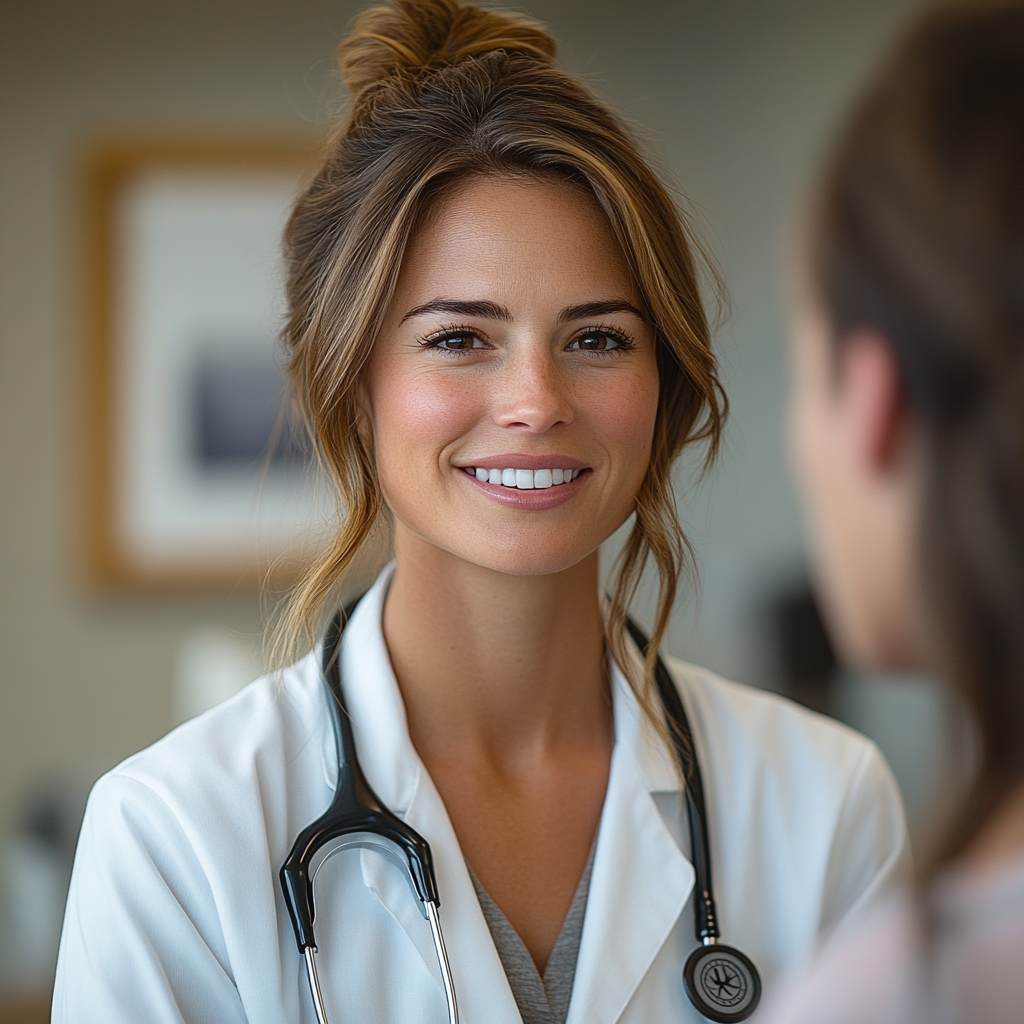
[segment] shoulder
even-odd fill
[[[888,774],[888,769],[875,744],[852,729],[824,715],[812,711],[780,695],[726,680],[710,671],[673,658],[665,658],[666,663],[695,722],[695,728],[709,747],[717,746],[744,752],[752,761],[805,771],[813,766],[826,769],[830,776],[848,777],[866,772]]]
[[[895,779],[875,743],[846,726],[780,696],[727,681],[706,670],[672,660],[670,667],[692,719],[695,746],[720,806],[738,829],[748,817],[759,818],[771,812],[773,842],[814,856],[828,871],[832,890],[852,900],[857,886],[867,886],[869,878],[880,865],[897,878],[910,867],[902,800]]]
[[[673,660],[669,665],[692,720],[694,740],[710,794],[709,815],[732,840],[737,858],[748,845],[772,868],[772,884],[778,892],[789,889],[793,898],[815,903],[816,932],[828,931],[855,917],[883,891],[910,874],[910,855],[903,805],[895,779],[876,745],[850,728],[777,695],[727,681],[706,670]]]
[[[318,791],[333,783],[325,756],[328,734],[316,658],[311,655],[287,669],[256,680],[231,699],[183,725],[115,767],[97,782],[89,801],[88,816],[103,819],[112,829],[120,825],[145,832],[157,819],[175,820],[188,837],[202,844],[209,837],[228,834],[237,839],[237,829],[258,818],[270,829],[277,820],[285,831],[291,805],[307,803],[308,779],[316,779]],[[323,802],[319,791],[312,803]]]
[[[90,1019],[118,1021],[151,1019],[158,1008],[167,1009],[163,1019],[237,1021],[244,1017],[239,999],[243,975],[248,992],[257,991],[259,1006],[272,1005],[282,992],[280,964],[265,951],[279,949],[282,925],[276,874],[295,836],[329,801],[329,783],[323,766],[326,707],[315,658],[310,658],[283,672],[257,680],[231,699],[177,729],[108,772],[92,790],[80,834],[68,898],[55,990],[54,1019],[82,1020],[80,1006],[92,1008]]]

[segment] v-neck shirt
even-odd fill
[[[524,1024],[565,1024],[568,1015],[579,952],[596,846],[596,841],[592,848],[569,909],[542,976],[522,940],[504,914],[484,888],[472,868],[467,865],[483,913]]]

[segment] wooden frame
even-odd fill
[[[147,397],[144,380],[154,378],[153,359],[180,360],[178,338],[158,354],[154,337],[170,335],[166,314],[189,304],[189,290],[177,277],[188,278],[187,225],[174,234],[175,211],[198,224],[196,257],[216,259],[208,249],[231,245],[230,234],[210,224],[203,249],[203,209],[219,217],[216,189],[221,188],[234,223],[243,223],[248,202],[262,231],[267,225],[271,203],[286,206],[311,166],[314,147],[308,140],[242,141],[164,139],[107,141],[93,147],[84,165],[86,383],[84,561],[88,582],[98,589],[137,592],[210,591],[289,583],[300,569],[324,521],[309,471],[277,470],[265,459],[233,467],[220,479],[208,467],[229,462],[204,461],[201,482],[181,489],[180,502],[169,478],[162,483],[164,498],[147,497],[139,474],[159,481],[159,465],[181,467],[183,454],[157,451],[159,428],[181,449],[181,437],[195,426],[167,424],[185,407],[181,394],[184,369],[176,364]],[[217,311],[217,286],[207,275],[203,315],[228,326],[244,303]],[[250,268],[252,294],[268,295],[265,229]],[[187,530],[203,521],[202,495],[217,493],[219,526],[199,529],[190,545]],[[274,492],[274,525],[268,534],[260,504],[269,485]],[[239,513],[243,477],[255,487],[249,513]],[[280,316],[263,316],[268,338],[280,327]],[[174,254],[163,254],[160,230],[169,231]],[[182,275],[161,273],[160,266],[175,266],[181,263]],[[244,274],[236,268],[231,284],[237,293]],[[150,293],[160,298],[152,310],[145,307]],[[232,513],[239,519],[234,530],[225,529]],[[145,418],[164,417],[163,427]],[[189,188],[196,207],[189,213]],[[141,377],[134,367],[150,367]],[[282,221],[285,208],[273,212]],[[145,509],[158,509],[157,520]]]

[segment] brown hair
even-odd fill
[[[554,64],[555,43],[540,26],[521,16],[482,9],[453,0],[396,0],[364,13],[338,51],[339,65],[352,96],[352,112],[330,141],[323,164],[296,203],[286,230],[289,371],[318,457],[337,488],[341,525],[328,551],[296,588],[278,634],[278,652],[293,656],[300,643],[311,641],[339,581],[385,510],[371,451],[356,429],[356,385],[391,300],[407,244],[418,223],[446,189],[473,176],[511,174],[553,175],[588,191],[606,214],[657,332],[660,391],[651,462],[636,499],[636,523],[623,553],[611,601],[608,644],[648,713],[659,724],[652,695],[653,659],[666,627],[688,547],[676,516],[670,476],[672,462],[688,442],[708,440],[708,463],[716,452],[726,409],[699,289],[693,243],[682,217],[621,121],[583,84]],[[660,574],[659,603],[645,678],[633,679],[624,628],[626,612],[649,556]]]
[[[977,727],[977,768],[961,810],[925,877],[964,851],[1024,775],[1024,3],[940,7],[917,22],[854,112],[826,171],[815,210],[809,265],[838,344],[859,326],[878,329],[892,344],[901,369],[906,397],[923,426],[927,443],[927,488],[919,534],[919,555],[931,631],[944,675],[968,709]]]

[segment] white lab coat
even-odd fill
[[[91,796],[77,852],[58,964],[52,1021],[98,1024],[281,1024],[316,1021],[277,873],[298,832],[323,812],[331,800],[337,768],[324,687],[315,653],[278,676],[268,676],[129,759],[99,781]],[[723,681],[705,670],[668,661],[689,713],[704,776],[714,855],[714,883],[724,940],[751,954],[767,983],[811,950],[818,936],[856,911],[909,866],[904,815],[894,780],[876,748],[858,734],[775,696]],[[695,944],[686,822],[670,755],[644,720],[622,674],[612,667],[615,746],[600,825],[568,1024],[662,1024],[703,1020],[686,1000],[681,967]],[[378,797],[429,841],[436,863],[444,931],[464,1024],[519,1024],[520,1019],[445,807],[413,746],[380,627],[386,572],[358,608],[345,630],[342,657],[343,684],[363,768]],[[318,960],[332,1024],[445,1024],[446,1008],[430,932],[403,876],[387,857],[359,849],[333,858],[316,884]]]

